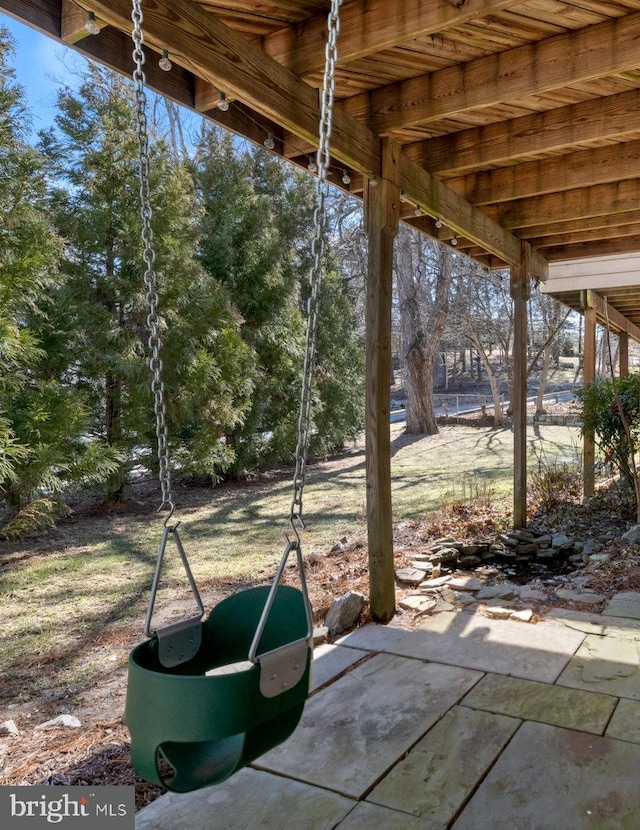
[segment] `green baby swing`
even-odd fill
[[[160,543],[145,624],[146,639],[130,652],[125,717],[131,738],[131,761],[140,778],[176,792],[187,792],[222,781],[289,737],[297,726],[308,695],[313,641],[312,612],[307,590],[298,525],[303,526],[302,503],[309,432],[312,381],[317,324],[328,168],[339,8],[342,0],[332,0],[321,107],[311,290],[308,307],[307,342],[304,365],[290,522],[294,538],[288,539],[272,584],[243,590],[218,603],[203,622],[204,608],[178,533],[179,522],[172,522],[173,510],[159,328],[157,282],[151,220],[148,147],[141,1],[132,0],[134,78],[140,158],[140,193],[150,354],[162,501],[158,512],[168,510]],[[153,629],[152,616],[165,552],[170,541],[175,543],[197,607],[196,615]],[[285,565],[295,553],[301,589],[280,584]]]

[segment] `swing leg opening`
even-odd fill
[[[222,782],[238,770],[252,762],[281,743],[293,733],[301,717],[303,705],[296,709],[274,718],[258,728],[217,740],[186,743],[168,741],[158,747],[156,757],[156,768],[165,788],[175,792],[187,792]]]

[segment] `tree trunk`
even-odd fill
[[[542,361],[542,366],[536,400],[536,405],[535,414],[540,415],[545,414],[544,403],[544,397],[552,355],[554,341],[552,340],[547,342],[543,350]]]
[[[448,313],[450,288],[453,268],[453,252],[443,248],[433,250],[428,261],[421,248],[422,242],[407,232],[398,237],[396,261],[396,278],[398,301],[405,341],[407,345],[406,362],[407,421],[405,431],[409,434],[437,434],[438,428],[433,407],[433,373]],[[427,267],[431,270],[429,276],[425,272]]]
[[[113,447],[121,446],[122,431],[121,418],[121,381],[110,372],[106,373],[105,380],[105,417],[106,439],[108,444]],[[123,502],[126,484],[126,475],[122,465],[107,480],[107,500],[114,502]]]
[[[430,359],[427,339],[423,331],[419,329],[413,342],[409,347],[406,357],[407,371],[407,410],[406,433],[411,434],[438,434],[438,427],[433,409],[433,396],[432,381],[433,359]]]
[[[503,427],[505,423],[505,417],[504,410],[499,388],[499,381],[493,365],[489,359],[488,356],[479,339],[473,336],[471,338],[477,350],[488,377],[491,391],[494,411],[494,426],[499,427]]]

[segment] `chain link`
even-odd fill
[[[151,391],[153,395],[156,424],[157,452],[162,499],[159,510],[168,509],[172,515],[174,508],[172,498],[167,428],[161,353],[162,345],[158,307],[157,275],[155,269],[155,253],[151,223],[149,151],[145,90],[146,80],[143,68],[145,57],[143,49],[144,38],[142,30],[143,17],[140,0],[132,0],[133,41],[134,49],[132,55],[135,66],[133,77],[135,91],[137,130],[139,148],[140,212],[142,223],[141,238],[144,246],[143,259],[146,267],[144,278],[148,311],[146,321],[148,330],[149,366],[152,373]]]
[[[312,254],[313,260],[310,275],[310,294],[308,302],[307,335],[300,406],[298,421],[298,435],[296,451],[296,463],[293,481],[293,497],[291,507],[291,523],[298,519],[302,524],[303,500],[311,420],[312,384],[315,365],[315,355],[319,309],[319,297],[323,274],[324,241],[327,222],[326,204],[329,188],[327,177],[330,163],[330,140],[332,128],[332,116],[335,87],[335,72],[337,61],[337,39],[340,29],[339,10],[342,0],[332,0],[328,21],[328,34],[325,50],[325,65],[321,98],[321,115],[319,125],[319,146],[317,154],[316,206],[314,212],[314,237],[312,243]]]

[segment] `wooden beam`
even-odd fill
[[[586,289],[586,304],[588,308],[595,309],[597,317],[604,326],[608,320],[610,329],[617,333],[621,331],[632,337],[635,341],[640,343],[640,328],[635,325],[615,308],[599,293],[590,289]]]
[[[316,141],[320,111],[317,90],[297,79],[294,75],[192,0],[156,0],[153,5],[145,9],[143,28],[147,40],[159,49],[168,48],[172,59],[230,96],[241,100],[252,109],[311,142]],[[332,153],[335,158],[368,175],[380,175],[380,140],[368,129],[354,120],[345,118],[334,111],[332,135]],[[87,0],[87,5],[110,24],[128,32],[131,26],[128,0]]]
[[[198,77],[245,103],[249,108],[310,142],[315,143],[320,114],[317,90],[313,89],[191,0],[158,0],[146,10],[143,26],[147,40],[159,48],[168,48],[173,61],[190,69]],[[474,239],[489,252],[508,262],[519,261],[519,242],[497,224],[466,203],[441,184],[433,184],[430,175],[408,160],[402,159],[403,188],[415,203],[420,203],[424,212],[437,217],[442,210],[460,234]],[[346,166],[369,177],[380,176],[380,141],[369,129],[350,117],[336,103],[332,123],[332,157]],[[87,0],[96,14],[113,26],[128,32],[130,28],[128,0]],[[543,272],[547,264],[539,257],[536,263]],[[168,31],[172,41],[167,43]]]
[[[157,0],[145,12],[143,26],[146,42],[160,53],[164,47],[169,50],[175,68],[170,74],[157,70],[156,61],[148,61],[146,70],[149,87],[194,107],[194,78],[197,77],[243,102],[248,110],[315,144],[320,111],[317,92],[191,0]],[[442,218],[460,235],[475,241],[490,254],[510,263],[519,263],[519,241],[493,220],[471,206],[408,159],[402,158],[403,189],[429,215]],[[87,0],[86,6],[109,25],[101,34],[81,41],[81,51],[127,74],[131,71],[130,10],[128,0]],[[336,105],[334,111],[332,134],[332,154],[335,160],[368,177],[380,176],[380,141],[371,131],[348,116]],[[60,18],[47,14],[48,4],[43,0],[0,0],[0,7],[13,12],[54,36],[60,36]],[[541,256],[533,259],[536,275],[542,277],[547,265]]]
[[[400,153],[398,145],[386,140],[383,144],[382,175],[379,181],[369,183],[365,205],[365,217],[368,239],[368,271],[366,305],[366,327],[367,337],[366,360],[367,373],[366,390],[366,428],[365,432],[367,515],[370,585],[370,612],[375,622],[388,622],[395,612],[395,585],[391,496],[390,398],[391,354],[391,330],[393,242],[398,230],[400,185]]]
[[[70,0],[62,0],[61,9],[61,39],[68,45],[72,45],[80,40],[92,36],[87,30],[86,26],[88,18],[88,12],[83,8]],[[107,25],[105,22],[94,17],[93,22],[101,29]]]
[[[640,128],[640,89],[621,93],[543,112],[517,118],[405,145],[403,151],[407,157],[434,173],[447,173],[460,174],[475,168],[497,165],[537,154],[561,150],[579,143],[613,138],[620,139],[629,134],[636,134]]]
[[[490,206],[483,211],[502,226],[510,230],[521,229],[544,223],[564,222],[569,216],[573,221],[594,217],[600,217],[637,210],[640,203],[640,181],[631,179],[626,180],[536,197],[520,201],[511,201],[494,207]]]
[[[583,243],[595,244],[610,240],[623,240],[629,237],[634,238],[636,246],[640,237],[640,223],[630,224],[619,224],[606,228],[586,229],[582,231],[575,231],[563,234],[551,234],[547,236],[537,237],[528,232],[526,238],[534,248],[544,254],[545,248],[556,248],[562,245],[575,245]]]
[[[342,7],[338,57],[340,66],[399,44],[435,34],[453,25],[463,25],[503,10],[513,4],[513,0],[469,0],[453,3],[448,0],[403,0],[401,9],[390,0],[353,0]],[[264,37],[264,49],[267,54],[298,76],[312,75],[321,71],[324,66],[327,14],[322,14]]]
[[[87,37],[93,37],[94,35],[87,31],[88,12],[72,0],[62,0],[62,22],[60,34],[61,39],[69,46]],[[93,22],[102,30],[108,24],[94,16]]]
[[[514,443],[513,462],[514,466],[513,481],[513,523],[515,528],[526,527],[527,491],[527,433],[526,414],[527,370],[527,304],[530,294],[530,275],[528,265],[530,247],[525,241],[522,245],[523,250],[521,266],[511,266],[510,290],[513,302],[514,318],[514,343],[513,390],[512,411]]]
[[[585,386],[595,383],[596,344],[596,309],[588,305],[587,292],[583,292],[583,298],[582,302],[585,322],[584,331],[583,382]],[[595,491],[595,442],[593,433],[585,431],[583,438],[583,495],[585,499],[591,498]]]
[[[550,239],[557,235],[568,237],[564,241],[566,242],[576,234],[585,234],[585,242],[587,233],[594,232],[595,238],[600,238],[610,232],[614,233],[618,231],[622,234],[627,235],[627,226],[640,225],[640,210],[626,212],[600,216],[586,217],[574,220],[564,220],[559,222],[547,223],[544,219],[540,225],[526,226],[526,236],[529,240],[544,236]],[[524,230],[515,230],[516,235],[521,236]]]
[[[367,121],[378,135],[383,135],[450,117],[460,118],[461,113],[498,104],[517,103],[527,96],[539,94],[611,74],[636,70],[638,66],[637,43],[640,32],[640,14],[630,14],[576,31],[480,58],[353,97],[345,102],[346,111],[353,116]]]
[[[581,243],[570,245],[546,248],[541,252],[546,262],[554,262],[611,255],[640,252],[640,239],[632,236],[627,239],[611,240],[601,242]]]
[[[566,154],[552,158],[512,165],[503,168],[446,180],[446,185],[472,204],[479,206],[533,197],[633,178],[640,176],[640,140],[617,144],[614,152],[610,145]]]
[[[62,26],[61,22],[62,10],[61,4],[45,2],[47,0],[1,0],[0,9],[21,22],[27,23],[46,35],[61,39]]]
[[[505,232],[502,227],[445,186],[429,173],[402,155],[401,166],[401,186],[406,195],[425,212],[440,220],[461,236],[475,241],[489,252],[495,254],[508,263],[519,264],[521,255],[520,241],[514,236]],[[534,252],[531,259],[531,266],[534,278],[546,280],[547,268],[546,259]]]

